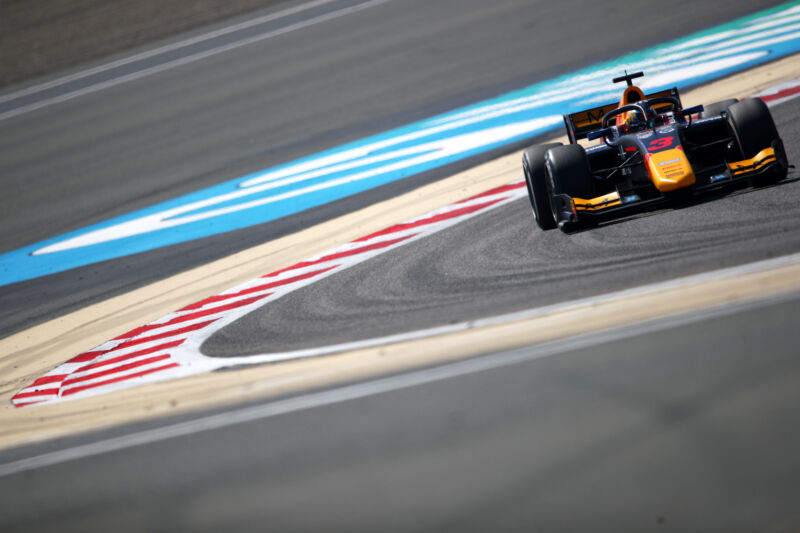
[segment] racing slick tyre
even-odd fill
[[[733,98],[727,99],[704,106],[704,110],[699,114],[699,118],[706,118],[718,116],[724,111],[728,109],[732,105],[738,102],[740,100]]]
[[[575,144],[553,147],[545,155],[545,169],[547,174],[548,184],[552,195],[566,194],[570,197],[588,199],[596,196],[588,158],[582,145]],[[580,222],[568,211],[567,206],[559,205],[558,198],[553,198],[551,202],[553,217],[562,231],[569,232],[585,226],[586,221]]]
[[[556,225],[550,205],[550,196],[547,188],[544,164],[545,153],[551,148],[561,146],[561,143],[549,143],[551,144],[538,145],[526,150],[523,155],[523,167],[528,194],[537,224],[542,230],[554,229]]]
[[[774,165],[771,172],[754,179],[754,185],[759,185],[777,182],[786,177],[788,169],[784,148],[769,110],[765,103],[760,98],[752,98],[735,103],[728,108],[728,121],[743,159],[753,158],[764,148],[774,147],[779,164]]]

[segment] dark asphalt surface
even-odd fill
[[[798,400],[800,371],[794,339],[800,296],[691,323],[452,379],[0,477],[0,531],[410,531],[796,531],[800,525]],[[0,181],[18,196],[0,198],[0,242],[7,249],[460,104],[719,22],[753,9],[752,3],[680,3],[668,21],[645,15],[656,3],[557,3],[397,0],[373,11],[269,42],[266,49],[241,50],[240,62],[220,59],[114,89],[107,93],[0,122]],[[336,342],[338,331],[360,318],[358,335],[380,334],[382,324],[401,329],[513,310],[799,251],[797,171],[787,183],[755,191],[747,189],[677,210],[662,210],[570,236],[535,232],[528,206],[522,201],[405,248],[402,257],[388,255],[314,285],[255,315],[221,333],[205,346],[207,352],[298,346],[294,333],[301,329],[309,342]],[[397,185],[281,222],[0,289],[3,333],[189,267],[402,190]],[[624,43],[611,32],[599,33],[597,45],[563,39],[565,20],[581,12],[577,32],[627,16],[634,34]],[[0,463],[127,432],[119,429],[0,453]],[[792,161],[798,162],[797,103],[776,110]],[[266,102],[279,110],[273,115],[252,112]],[[366,301],[380,322],[361,316]],[[272,331],[273,319],[289,332]]]
[[[0,478],[0,531],[345,531],[617,531],[790,532],[800,527],[797,405],[800,395],[796,342],[789,334],[800,311],[800,295],[791,299],[658,331],[450,379],[82,459]],[[8,461],[10,453],[0,453],[0,465]]]
[[[355,341],[476,319],[590,296],[783,255],[800,252],[800,182],[797,171],[791,169],[788,180],[770,188],[726,190],[700,197],[689,203],[612,221],[591,230],[566,236],[559,231],[543,232],[536,227],[528,200],[523,199],[416,242],[390,252],[294,292],[246,316],[213,335],[201,348],[206,355],[221,357],[287,351]],[[800,98],[771,109],[792,162],[800,162]]]
[[[0,214],[0,251],[6,251],[227,180],[438,113],[720,23],[780,2],[676,0],[664,11],[658,2],[607,2],[507,0],[499,3],[476,0],[394,0],[379,6],[47,108],[0,121]],[[441,171],[372,191],[277,222],[0,288],[0,335],[6,335],[39,322],[414,188],[444,175]],[[105,79],[101,75],[63,88],[73,90]],[[144,61],[113,72],[121,75],[152,64]],[[352,4],[356,0],[343,0],[305,16]],[[302,19],[299,15],[272,25],[292,23]],[[625,26],[625,39],[610,29]],[[197,52],[214,43],[205,43],[186,52]],[[300,4],[286,1],[280,8]]]

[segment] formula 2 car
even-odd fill
[[[727,100],[704,106],[683,109],[677,87],[647,95],[631,81],[642,76],[642,71],[613,79],[613,83],[627,82],[620,102],[565,115],[564,119],[570,144],[557,143],[534,146],[523,153],[523,167],[529,196],[537,224],[543,231],[557,227],[566,232],[592,225],[601,217],[745,180],[756,186],[776,182],[786,177],[789,167],[784,148],[768,108],[761,99]],[[582,139],[603,139],[599,144],[585,148],[577,142]]]

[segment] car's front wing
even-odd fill
[[[669,197],[655,191],[657,196],[642,197],[634,191],[621,193],[616,191],[611,193],[588,199],[573,197],[563,194],[558,194],[551,197],[558,225],[570,224],[593,217],[628,211],[666,201]],[[752,158],[725,164],[725,168],[720,172],[711,173],[702,180],[703,184],[697,184],[686,189],[685,192],[699,192],[754,178],[773,171],[776,166],[788,166],[781,141],[775,141],[772,147],[764,149]]]

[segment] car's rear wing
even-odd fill
[[[618,107],[618,102],[609,104],[578,112],[564,115],[564,119],[570,143],[574,144],[577,140],[586,138],[590,131],[597,130],[602,127],[602,118],[606,113],[615,109]],[[675,97],[680,103],[680,98],[677,86],[673,88],[645,95],[645,99],[668,96]],[[654,106],[657,111],[662,107],[669,107],[669,103]]]

